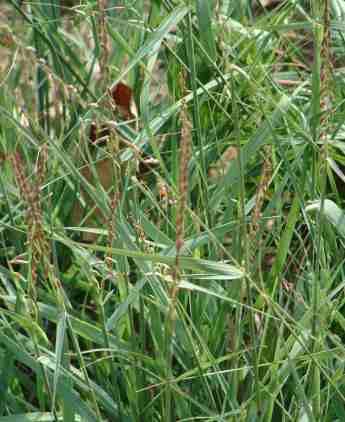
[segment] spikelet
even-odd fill
[[[24,166],[19,152],[15,152],[11,157],[11,161],[14,171],[15,178],[23,201],[27,208],[26,219],[28,227],[28,244],[31,249],[31,283],[30,288],[32,296],[36,296],[36,290],[35,286],[37,279],[37,273],[38,265],[42,262],[46,270],[50,255],[50,249],[49,244],[46,240],[44,232],[43,219],[41,204],[40,183],[43,183],[44,173],[47,156],[47,151],[45,146],[43,156],[39,161],[36,173],[37,178],[36,183],[30,183],[25,175]]]
[[[272,147],[269,145],[264,146],[264,147],[264,161],[260,180],[256,195],[255,206],[252,215],[252,219],[249,231],[250,238],[252,247],[251,248],[251,254],[253,258],[256,255],[257,249],[260,244],[260,239],[257,237],[260,236],[260,227],[261,213],[267,193],[269,186],[272,173],[272,162],[271,164]]]
[[[101,76],[103,80],[107,84],[109,71],[108,69],[109,45],[106,27],[106,0],[97,0],[98,6],[99,17],[98,21],[99,35],[101,51],[99,62]]]
[[[184,235],[185,213],[187,205],[188,191],[188,164],[191,156],[192,136],[192,125],[188,117],[185,103],[183,102],[180,115],[181,121],[181,134],[180,147],[181,151],[180,156],[180,163],[179,182],[177,210],[176,221],[176,256],[173,287],[171,291],[171,300],[174,302],[178,293],[178,288],[180,277],[179,259],[184,242]]]

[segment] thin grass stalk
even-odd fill
[[[314,58],[312,78],[312,118],[311,125],[313,144],[312,159],[312,183],[313,197],[317,198],[317,183],[318,179],[317,174],[318,168],[317,164],[319,160],[317,148],[320,137],[321,107],[321,71],[322,65],[321,61],[322,57],[321,54],[323,33],[323,28],[319,22],[321,15],[321,9],[319,0],[312,3],[312,9],[314,21],[313,26],[313,38]],[[317,314],[320,303],[320,280],[321,273],[319,260],[321,256],[321,231],[322,222],[320,219],[321,226],[318,227],[318,233],[316,233],[313,266],[315,272],[315,276],[312,287],[312,304],[313,312],[312,331],[314,342],[312,349],[317,351],[319,347],[319,333],[316,329],[318,324],[319,318]],[[312,403],[313,411],[313,415],[320,415],[320,371],[317,365],[312,364],[310,375],[310,393],[313,398]],[[320,216],[323,214],[321,210]]]
[[[187,40],[187,57],[189,58],[190,76],[191,85],[193,93],[193,126],[195,127],[197,143],[199,148],[201,167],[199,171],[200,176],[200,189],[201,201],[205,204],[206,224],[210,225],[210,214],[208,204],[207,170],[206,165],[204,139],[201,128],[199,96],[197,94],[197,75],[195,59],[195,51],[192,22],[192,18],[190,12],[188,15],[188,27],[186,30],[188,35]]]
[[[322,24],[315,24],[314,33],[314,44],[315,58],[314,65],[315,79],[318,78],[315,82],[319,88],[317,91],[318,97],[313,100],[318,103],[318,110],[321,116],[317,118],[318,128],[314,128],[314,140],[317,144],[322,143],[319,147],[318,168],[320,184],[320,197],[321,203],[318,215],[318,228],[316,242],[315,261],[314,265],[315,271],[315,281],[313,284],[313,312],[312,333],[314,338],[313,347],[313,353],[318,353],[322,347],[322,334],[319,328],[321,323],[320,318],[320,298],[323,282],[323,269],[326,265],[323,258],[323,234],[325,222],[324,209],[328,171],[327,167],[328,153],[328,140],[331,99],[330,93],[332,88],[330,82],[332,71],[330,19],[330,7],[329,0],[324,0],[323,4],[319,3],[314,18],[322,20]],[[312,382],[313,402],[313,412],[315,420],[319,420],[321,416],[321,387],[320,370],[318,366],[314,365]]]
[[[234,79],[231,80],[232,106],[232,119],[234,123],[234,132],[237,143],[237,153],[235,157],[238,165],[240,177],[239,199],[240,205],[239,217],[240,235],[241,250],[240,255],[242,264],[246,270],[249,259],[249,254],[245,214],[245,184],[241,158],[240,128],[238,123],[239,115],[238,109],[236,101]],[[240,358],[243,339],[243,327],[242,323],[243,319],[243,308],[239,305],[236,309],[235,320],[235,339],[232,340],[233,352],[236,357],[233,362],[233,369],[240,367]],[[231,401],[235,407],[237,404],[237,397],[240,385],[239,376],[240,378],[240,373],[235,370],[231,378]],[[244,290],[241,286],[240,300],[241,304],[244,296]]]
[[[49,90],[47,77],[42,66],[38,63],[36,71],[36,78],[37,100],[37,107],[38,121],[40,125],[44,130],[48,130],[49,109],[48,90]],[[33,17],[32,19],[33,25],[32,27],[36,53],[39,60],[46,61],[47,58],[44,46],[38,30],[40,26],[40,19],[42,19],[42,6],[38,4],[32,7]]]
[[[244,169],[242,162],[241,137],[239,122],[239,114],[234,77],[231,81],[232,105],[233,111],[234,133],[236,138],[238,151],[237,160],[240,181],[239,196],[239,215],[240,227],[242,228],[241,235],[243,245],[242,250],[243,258],[241,263],[244,268],[245,275],[245,287],[249,311],[249,327],[251,339],[253,346],[252,357],[254,372],[255,390],[257,410],[261,408],[261,399],[259,379],[258,356],[256,345],[255,316],[253,309],[253,303],[251,287],[250,270],[250,249],[249,238],[246,225],[245,202],[246,193]],[[243,339],[243,331],[241,327],[243,315],[243,309],[238,307],[236,318],[236,327],[240,335],[236,345],[239,346]],[[244,292],[242,289],[241,296],[241,303],[244,298]],[[239,385],[237,380],[235,385]]]

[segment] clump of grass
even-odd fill
[[[20,3],[10,0],[0,12],[11,20],[11,29],[0,21],[0,40],[5,76],[0,82],[0,328],[0,420],[166,421],[207,420],[248,421],[343,420],[344,390],[342,371],[344,328],[344,194],[343,190],[344,86],[342,75],[344,44],[342,23],[345,16],[344,0],[310,3],[301,1],[250,2],[180,2],[112,1],[58,2],[50,0]]]

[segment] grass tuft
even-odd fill
[[[0,9],[0,421],[256,421],[345,421],[344,347],[345,169],[344,0],[186,1],[47,0],[25,1],[9,0]]]

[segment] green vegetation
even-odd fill
[[[33,1],[8,0],[1,3],[0,28],[0,422],[57,421],[262,421],[345,421],[345,300],[344,296],[345,178],[345,103],[345,0],[288,0],[253,2],[249,0],[133,0]]]

